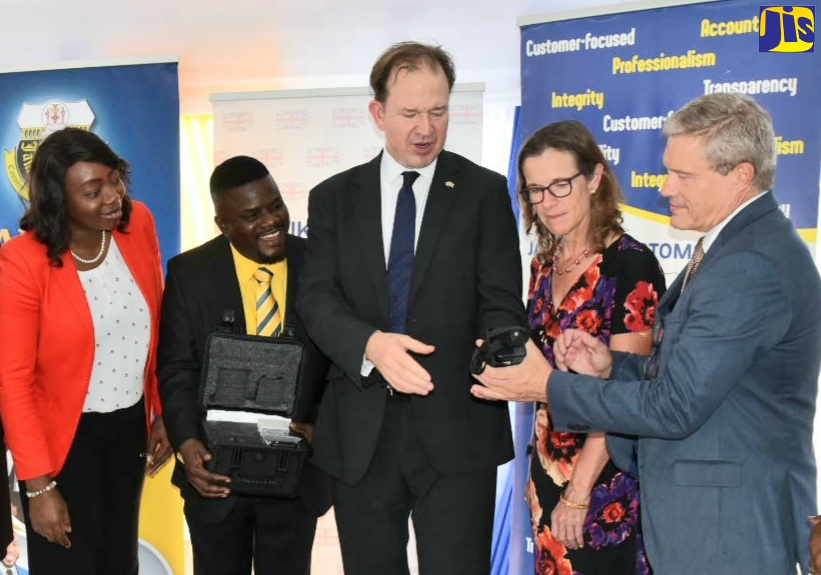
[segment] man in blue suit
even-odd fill
[[[643,531],[651,567],[660,575],[702,575],[708,573],[742,573],[746,575],[793,575],[799,562],[804,573],[808,570],[809,515],[816,514],[816,475],[812,439],[821,351],[821,281],[810,253],[778,206],[770,189],[774,178],[776,153],[771,118],[753,99],[739,94],[712,94],[696,99],[671,116],[664,130],[668,140],[663,159],[669,175],[661,193],[669,199],[673,227],[704,232],[690,265],[672,284],[658,306],[651,357],[609,352],[598,341],[580,332],[567,330],[555,346],[558,366],[604,379],[551,370],[532,343],[521,366],[485,370],[472,392],[485,399],[548,400],[557,430],[605,431],[622,435],[608,437],[611,454],[617,464],[637,471],[641,482]]]

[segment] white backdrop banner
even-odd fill
[[[307,199],[310,188],[334,174],[370,160],[378,154],[384,145],[384,136],[376,127],[367,108],[373,94],[367,88],[293,90],[216,94],[211,96],[214,115],[214,145],[215,165],[235,155],[247,155],[257,158],[266,165],[277,183],[291,215],[291,234],[305,237],[307,233]],[[451,98],[449,131],[446,148],[478,163],[482,161],[482,125],[484,84],[456,84]]]

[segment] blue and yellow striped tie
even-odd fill
[[[274,298],[271,286],[271,280],[273,276],[273,272],[264,267],[260,267],[254,272],[254,277],[258,284],[257,291],[256,309],[257,321],[257,335],[279,337],[282,327],[281,317],[278,304]]]

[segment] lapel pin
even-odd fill
[[[445,184],[445,186],[449,188],[453,188],[455,187],[455,183],[452,181],[446,181]]]

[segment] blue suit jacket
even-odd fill
[[[665,325],[659,352],[659,374],[655,380],[643,380],[644,356],[616,353],[610,381],[554,371],[549,381],[548,398],[557,430],[599,430],[640,436],[635,444],[641,488],[643,534],[653,571],[665,575],[702,575],[706,573],[793,574],[798,561],[807,572],[809,524],[806,516],[816,513],[816,476],[812,439],[821,349],[821,282],[811,255],[769,192],[742,210],[722,230],[682,294],[680,275],[661,300],[656,318]],[[611,442],[612,456],[623,465],[632,448],[622,438]]]

